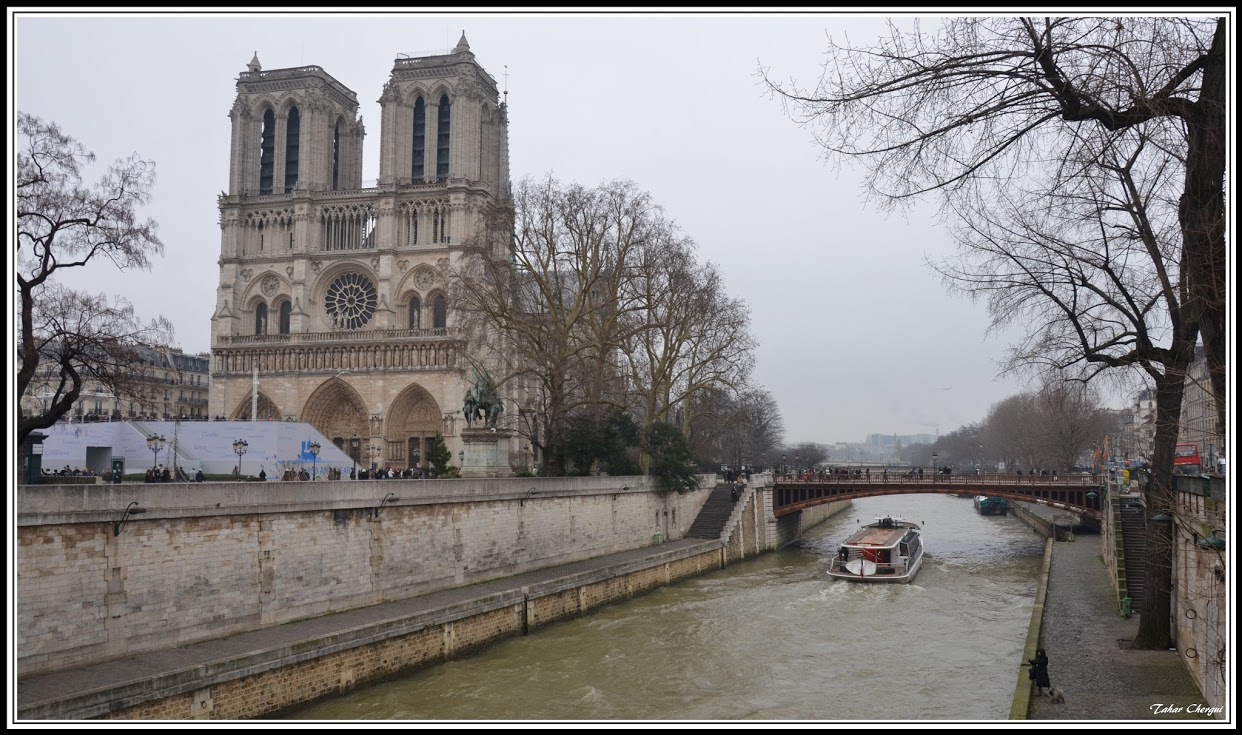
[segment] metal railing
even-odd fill
[[[1050,485],[1076,487],[1102,485],[1107,477],[1102,474],[1071,474],[1045,475],[1006,473],[961,474],[957,473],[947,474],[926,472],[921,476],[908,471],[902,472],[891,471],[866,474],[800,473],[775,473],[775,481],[779,484],[833,484],[852,485],[865,484],[888,485],[937,485],[941,484],[968,485],[994,485],[1001,484],[1024,485]]]

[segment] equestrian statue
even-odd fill
[[[482,427],[494,430],[501,414],[504,410],[503,402],[490,375],[482,374],[475,370],[475,384],[466,391],[463,403],[463,411],[468,427],[472,427],[477,420]]]

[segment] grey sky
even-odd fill
[[[216,195],[227,186],[230,124],[236,79],[256,50],[264,70],[316,64],[357,93],[367,130],[363,179],[377,178],[380,128],[378,97],[398,54],[419,55],[451,48],[464,30],[476,58],[503,86],[508,65],[511,173],[514,179],[545,174],[589,184],[625,177],[651,193],[699,246],[700,257],[722,267],[731,294],[746,298],[759,344],[756,380],[777,397],[790,441],[855,441],[870,433],[946,432],[984,416],[990,404],[1025,387],[1014,379],[996,379],[997,363],[1007,344],[1003,335],[988,339],[984,305],[949,296],[923,262],[952,249],[929,206],[902,218],[862,207],[858,172],[825,165],[808,132],[796,126],[758,84],[757,67],[810,84],[819,73],[826,32],[866,41],[883,31],[883,18],[836,15],[725,16],[381,15],[342,17],[116,16],[13,17],[13,108],[56,122],[106,163],[135,151],[157,163],[158,181],[147,213],[158,221],[167,252],[151,273],[120,274],[100,263],[69,283],[127,296],[143,316],[165,315],[174,322],[179,346],[190,352],[208,351],[220,241]]]

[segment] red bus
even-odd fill
[[[1173,462],[1173,470],[1175,474],[1190,475],[1198,475],[1201,471],[1200,457],[1197,444],[1176,444]]]

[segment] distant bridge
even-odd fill
[[[922,493],[1001,497],[1010,500],[1042,504],[1070,511],[1095,520],[1101,520],[1105,479],[1104,475],[1066,475],[1062,476],[999,474],[963,474],[945,475],[929,473],[922,477],[888,471],[865,474],[822,474],[814,473],[777,475],[774,487],[774,516],[781,517],[819,504],[865,497]]]

